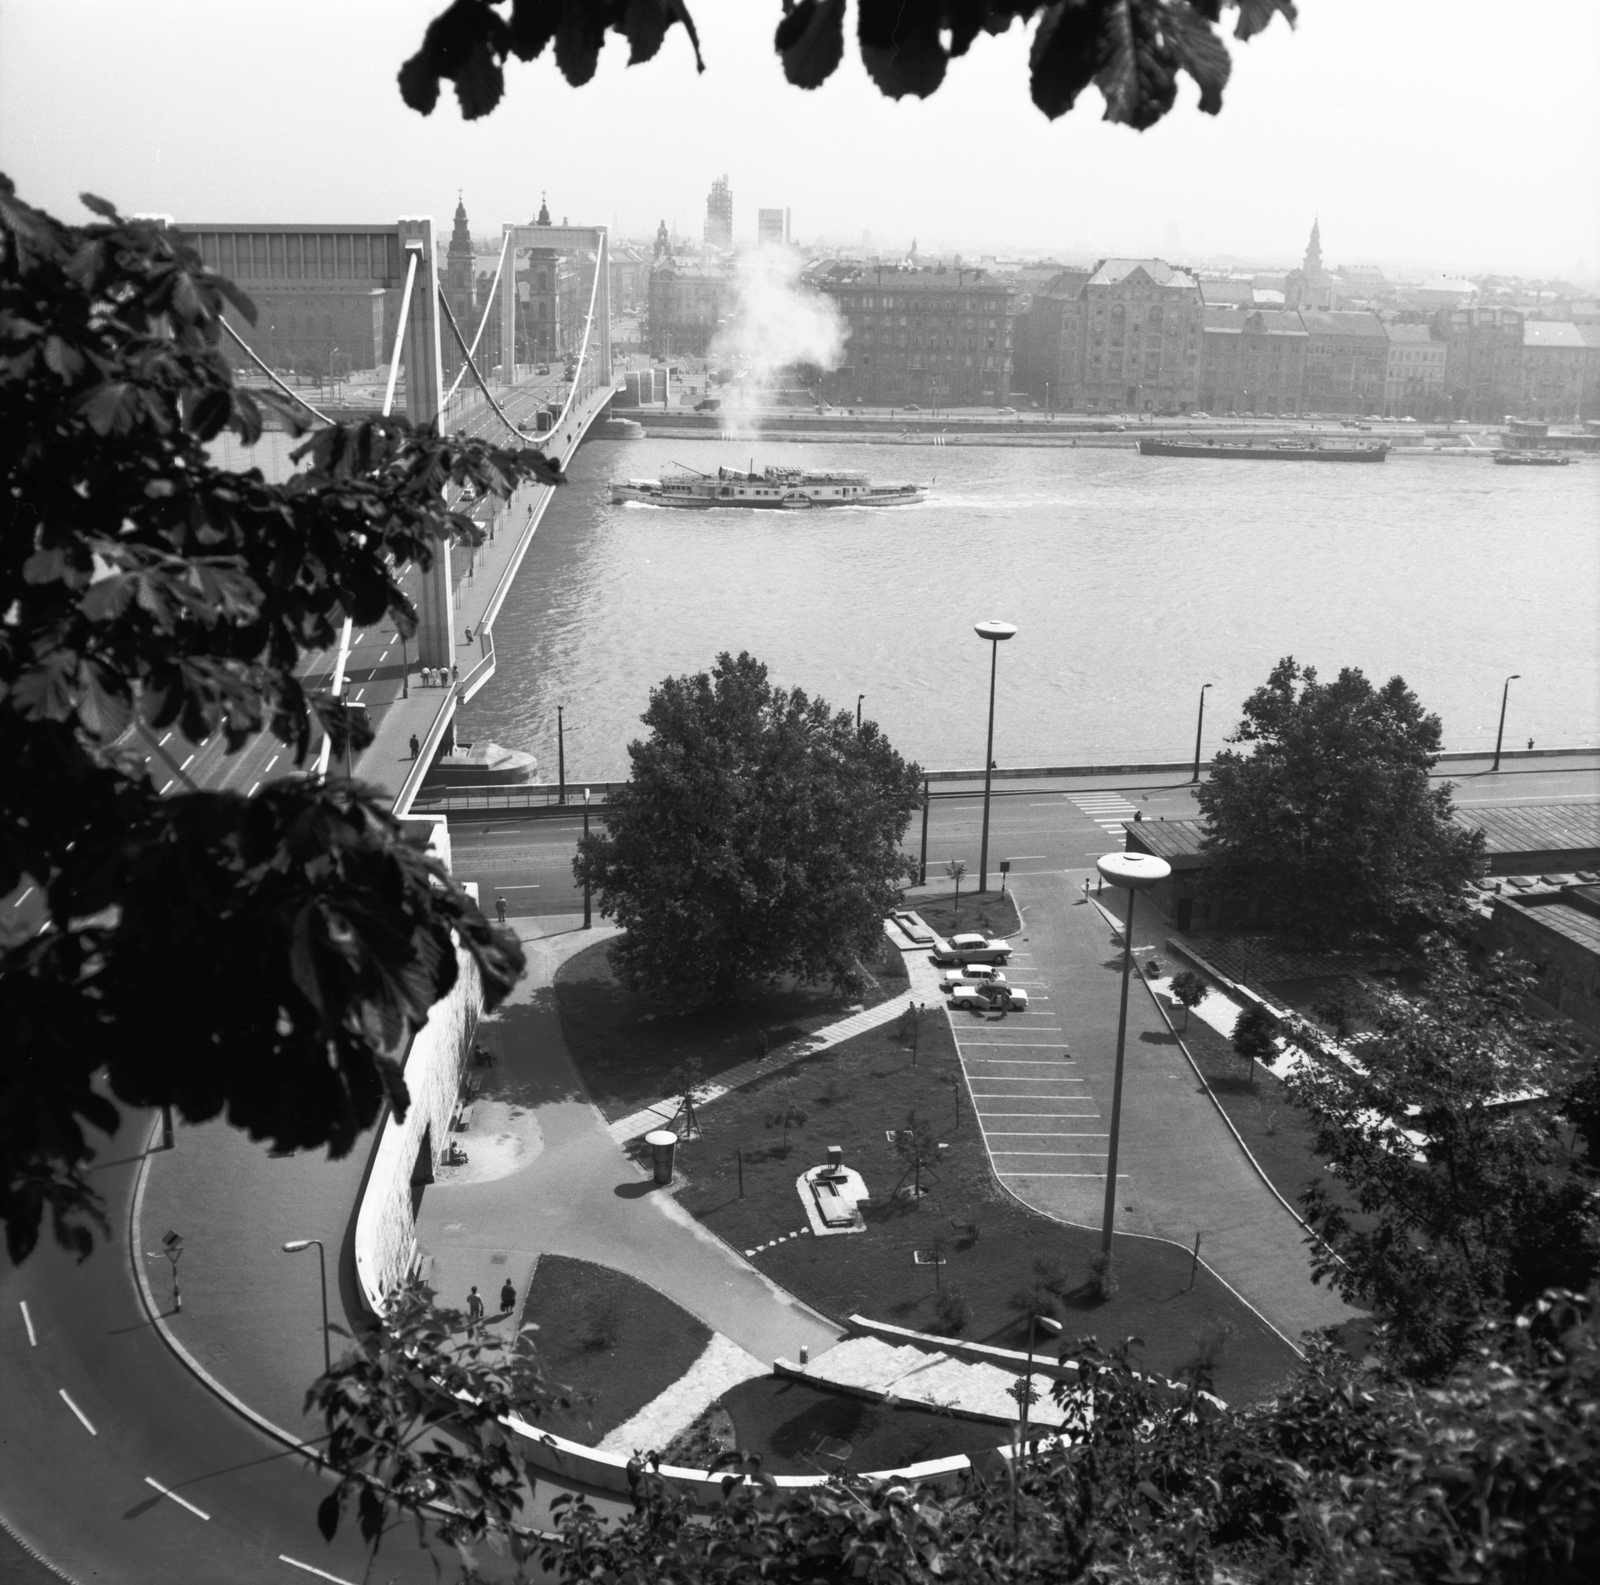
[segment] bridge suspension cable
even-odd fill
[[[442,285],[437,288],[438,299],[456,341],[466,359],[461,375],[470,370],[488,402],[495,413],[511,432],[520,439],[528,438],[527,433],[511,420],[494,396],[484,379],[460,330]],[[458,375],[457,384],[461,381]]]
[[[251,361],[285,394],[305,408],[323,423],[331,425],[333,421],[297,392],[287,385],[259,356],[229,323],[224,317],[220,322],[222,328],[244,352]]]
[[[493,310],[500,283],[505,261],[510,249],[511,233],[507,232],[504,239],[494,278],[491,285],[477,332],[474,337],[470,349],[465,349],[468,361],[457,374],[444,398],[444,406],[448,408],[468,370]],[[479,385],[484,384],[479,376]],[[472,372],[477,375],[475,367]],[[458,342],[460,336],[457,330]]]

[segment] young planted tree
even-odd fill
[[[667,1094],[680,1097],[676,1115],[683,1118],[686,1135],[692,1135],[698,1131],[697,1107],[705,1097],[707,1088],[704,1076],[702,1059],[696,1053],[679,1064],[667,1075]]]
[[[1187,1030],[1189,1013],[1204,1000],[1209,991],[1208,983],[1198,974],[1191,970],[1184,970],[1172,978],[1170,985],[1172,996],[1184,1010],[1184,1030]]]
[[[1413,943],[1430,930],[1463,918],[1465,885],[1483,871],[1483,840],[1454,821],[1450,784],[1432,787],[1427,776],[1439,757],[1440,724],[1397,676],[1376,690],[1358,669],[1344,669],[1332,683],[1321,683],[1315,670],[1285,657],[1245,704],[1243,720],[1229,741],[1249,747],[1220,752],[1196,796],[1206,827],[1207,883],[1232,902],[1253,905],[1263,922],[1314,944]]]
[[[871,721],[857,733],[852,714],[769,684],[766,667],[749,655],[722,655],[710,674],[669,678],[653,690],[643,719],[651,735],[630,745],[631,780],[608,800],[606,826],[581,841],[573,872],[626,932],[611,952],[613,964],[628,983],[685,1007],[721,1002],[785,974],[853,993],[862,987],[860,961],[879,948],[884,920],[911,868],[899,845],[920,797],[919,772],[900,758]]]
[[[946,863],[945,868],[954,885],[953,919],[959,919],[959,896],[961,882],[967,870],[966,861],[959,859],[952,859]]]
[[[218,1115],[279,1147],[348,1151],[387,1100],[403,1112],[408,1099],[401,1068],[411,1034],[456,980],[458,946],[474,959],[490,1006],[516,981],[523,954],[395,821],[377,791],[302,773],[324,732],[340,764],[347,740],[371,735],[340,701],[306,687],[304,658],[335,643],[341,619],[414,631],[415,613],[400,580],[447,539],[476,544],[482,531],[446,502],[446,488],[506,496],[521,479],[562,477],[538,452],[445,437],[394,419],[320,428],[296,453],[306,466],[281,487],[216,466],[207,445],[225,431],[255,442],[273,399],[236,388],[219,345],[224,304],[253,319],[248,299],[206,268],[182,236],[123,216],[87,194],[96,222],[68,227],[23,202],[0,176],[0,425],[7,436],[0,583],[0,895],[28,896],[29,928],[0,944],[0,1206],[12,1259],[25,1257],[47,1216],[58,1238],[87,1253],[98,1201],[83,1171],[94,1152],[87,1130],[114,1131],[120,1104],[170,1107],[194,1122]],[[284,744],[294,771],[251,796],[196,788],[160,740],[174,729],[195,746],[219,735],[229,754],[268,731]]]
[[[1373,1009],[1374,1038],[1361,1044],[1359,1068],[1331,1059],[1304,1062],[1288,1082],[1315,1125],[1318,1158],[1329,1163],[1355,1207],[1318,1182],[1300,1197],[1308,1221],[1324,1243],[1313,1248],[1313,1273],[1356,1303],[1371,1305],[1388,1323],[1388,1348],[1394,1361],[1409,1374],[1436,1377],[1462,1360],[1479,1318],[1528,1305],[1547,1287],[1585,1288],[1600,1269],[1600,1225],[1592,1170],[1568,1154],[1561,1106],[1585,1064],[1575,1043],[1522,1010],[1531,974],[1498,958],[1474,971],[1458,949],[1435,944],[1425,989],[1413,999],[1388,996]]]
[[[808,1115],[798,1104],[791,1101],[765,1119],[765,1126],[769,1129],[781,1129],[780,1152],[786,1156],[788,1152],[788,1132],[791,1126],[803,1127],[808,1119]]]
[[[938,1156],[938,1136],[933,1124],[925,1117],[920,1117],[914,1108],[907,1113],[906,1124],[895,1133],[893,1148],[906,1167],[897,1189],[904,1186],[907,1176],[913,1179],[912,1193],[915,1198],[920,1198],[923,1192],[922,1181],[923,1175]]]
[[[1255,1065],[1258,1060],[1268,1060],[1276,1056],[1276,1027],[1273,1019],[1259,1003],[1251,1000],[1236,1018],[1232,1035],[1232,1042],[1235,1053],[1249,1062],[1249,1081],[1253,1086]]]

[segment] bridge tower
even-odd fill
[[[418,257],[409,310],[403,358],[406,377],[406,413],[414,424],[437,423],[443,406],[443,378],[434,231],[432,217],[401,217],[397,223],[402,251],[407,263],[414,252]],[[435,545],[432,566],[422,577],[418,600],[417,660],[420,666],[442,668],[448,676],[455,661],[454,587],[451,545],[445,540]]]

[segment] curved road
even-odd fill
[[[0,1422],[0,1512],[25,1543],[71,1580],[159,1585],[295,1585],[322,1578],[358,1584],[367,1565],[365,1550],[347,1522],[330,1546],[315,1528],[315,1509],[332,1484],[307,1461],[253,1428],[191,1375],[154,1330],[135,1289],[126,1245],[137,1156],[111,1142],[95,1178],[112,1224],[112,1235],[81,1265],[47,1240],[20,1267],[0,1266],[0,1370],[5,1406]],[[378,1560],[379,1579],[433,1584],[438,1576],[409,1528],[387,1537]],[[19,1563],[0,1577],[47,1578]],[[143,1136],[144,1118],[130,1115],[125,1134]]]

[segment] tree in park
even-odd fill
[[[857,732],[852,714],[769,683],[767,667],[748,654],[721,654],[711,673],[669,678],[653,690],[643,720],[651,735],[630,745],[631,779],[608,803],[606,825],[581,841],[573,872],[626,932],[612,949],[612,963],[626,982],[683,1008],[718,1003],[785,975],[855,993],[865,983],[861,960],[881,949],[882,923],[912,870],[900,844],[920,797],[919,771],[899,756],[871,721]]]
[[[1231,1038],[1235,1053],[1250,1063],[1249,1081],[1254,1084],[1254,1068],[1257,1061],[1269,1060],[1277,1055],[1276,1025],[1271,1016],[1260,1003],[1250,1000],[1236,1019]]]
[[[1202,1002],[1210,991],[1205,979],[1192,970],[1185,970],[1171,978],[1170,987],[1172,996],[1185,1011],[1184,1029],[1187,1030],[1189,1013]]]
[[[907,1177],[912,1179],[912,1197],[920,1199],[923,1193],[923,1177],[939,1156],[939,1142],[936,1128],[926,1116],[921,1116],[913,1109],[908,1111],[905,1125],[894,1133],[893,1149],[906,1168],[901,1180],[902,1188]]]
[[[1225,11],[1236,10],[1235,37],[1248,41],[1281,13],[1292,26],[1297,10],[1291,0],[931,0],[856,0],[857,37],[862,64],[884,95],[928,97],[942,85],[950,60],[964,56],[981,33],[1005,34],[1015,23],[1037,21],[1030,52],[1029,87],[1033,103],[1051,119],[1068,112],[1091,84],[1103,95],[1106,119],[1142,130],[1158,122],[1175,104],[1180,73],[1189,76],[1199,88],[1199,109],[1217,115],[1232,62],[1214,27]],[[685,0],[455,0],[429,24],[420,48],[398,73],[404,102],[425,115],[433,111],[444,79],[453,83],[465,120],[490,114],[505,93],[504,62],[536,60],[550,47],[558,70],[575,87],[592,80],[608,30],[628,40],[631,66],[654,58],[673,26],[682,26],[703,72],[698,34]],[[844,56],[846,0],[784,0],[773,43],[790,84],[814,90],[830,77]]]
[[[952,859],[947,862],[945,867],[947,875],[951,878],[954,887],[953,920],[959,919],[959,896],[961,883],[967,870],[966,860],[961,859]]]
[[[0,893],[35,896],[41,913],[0,947],[0,1208],[12,1259],[26,1256],[47,1217],[58,1239],[87,1254],[99,1210],[83,1169],[95,1154],[90,1132],[116,1129],[120,1105],[169,1105],[193,1122],[218,1116],[277,1146],[348,1151],[385,1102],[407,1106],[401,1065],[410,1035],[457,979],[457,942],[475,959],[491,1006],[515,983],[522,953],[399,825],[375,789],[304,775],[307,756],[326,732],[338,764],[347,739],[371,741],[362,721],[302,681],[302,658],[334,644],[340,619],[416,626],[400,577],[447,539],[476,543],[481,531],[446,504],[446,486],[506,496],[522,478],[560,479],[540,453],[451,438],[394,418],[322,427],[296,453],[307,465],[283,486],[216,466],[206,446],[226,430],[252,444],[270,415],[298,424],[288,404],[236,388],[219,345],[224,304],[253,320],[252,305],[177,234],[121,217],[108,202],[84,195],[97,221],[72,228],[25,204],[0,176],[0,424],[7,437],[0,589]],[[159,740],[172,728],[196,745],[219,733],[229,754],[268,731],[284,744],[297,771],[250,795],[196,789]]]
[[[1245,702],[1243,719],[1229,741],[1251,750],[1226,749],[1215,758],[1211,778],[1195,792],[1206,828],[1203,846],[1211,861],[1207,881],[1228,899],[1255,906],[1265,922],[1315,944],[1412,943],[1429,930],[1463,918],[1463,887],[1483,872],[1483,838],[1454,823],[1450,784],[1430,789],[1428,773],[1439,757],[1440,725],[1397,676],[1376,690],[1359,670],[1346,668],[1329,684],[1290,657],[1277,662],[1267,682]]]
[[[1563,1111],[1577,1080],[1591,1068],[1576,1040],[1526,1014],[1522,1001],[1535,980],[1528,970],[1499,957],[1474,970],[1457,948],[1430,942],[1427,984],[1413,999],[1389,994],[1372,1004],[1373,1037],[1361,1044],[1359,1067],[1330,1057],[1301,1063],[1287,1081],[1315,1128],[1317,1156],[1337,1175],[1343,1194],[1316,1182],[1300,1198],[1308,1221],[1323,1242],[1313,1248],[1313,1275],[1334,1285],[1349,1301],[1370,1305],[1387,1321],[1390,1357],[1411,1375],[1438,1376],[1463,1359],[1479,1317],[1525,1307],[1549,1286],[1584,1289],[1600,1270],[1600,1220],[1593,1167],[1570,1155]]]

